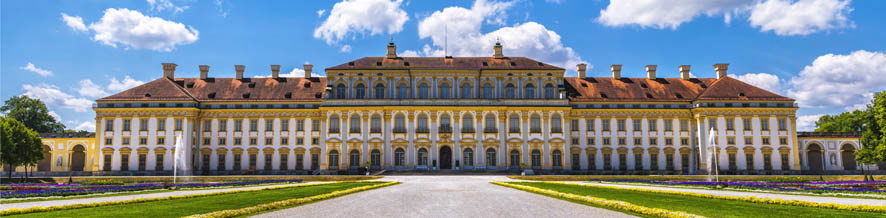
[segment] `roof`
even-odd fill
[[[861,137],[861,132],[803,132],[797,131],[798,137],[813,137],[834,138],[857,137]]]
[[[272,78],[245,78],[240,80],[233,78],[209,78],[205,79],[193,78],[177,78],[173,80],[161,78],[119,93],[98,100],[98,101],[113,100],[193,100],[202,102],[225,101],[314,101],[321,100],[326,87],[326,78],[322,77],[305,78],[301,77],[281,77],[276,79]]]
[[[562,68],[524,57],[506,57],[502,58],[486,57],[399,57],[395,58],[377,57],[365,57],[326,69],[327,71],[332,70],[356,70],[379,69],[453,69],[451,70],[466,69],[501,70],[565,70]]]
[[[721,79],[709,78],[694,78],[687,80],[679,78],[658,78],[654,79],[642,78],[625,78],[615,79],[611,77],[565,78],[567,95],[571,101],[581,102],[594,101],[683,101],[708,100],[793,100],[745,83],[727,76]]]
[[[93,132],[70,132],[66,133],[39,133],[40,138],[91,138],[95,137],[95,133]]]

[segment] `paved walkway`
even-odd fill
[[[4,203],[0,204],[0,210],[3,210],[13,208],[26,208],[40,206],[57,206],[75,204],[100,202],[111,201],[118,201],[142,198],[150,198],[187,195],[196,194],[212,193],[229,191],[240,190],[260,189],[270,187],[292,185],[294,184],[279,184],[281,185],[259,186],[242,187],[232,188],[211,189],[178,191],[154,193],[125,195],[102,197],[83,198],[79,199],[56,200],[52,200],[32,202],[10,203]]]
[[[778,194],[774,193],[747,192],[739,191],[713,190],[702,189],[678,188],[637,185],[616,184],[602,183],[580,182],[569,182],[572,183],[588,183],[596,185],[607,186],[633,188],[637,188],[657,190],[674,191],[708,194],[726,196],[740,196],[744,197],[749,196],[753,196],[761,198],[792,200],[798,200],[823,203],[834,203],[848,205],[867,205],[886,206],[886,200],[874,199],[847,198],[801,195]]]
[[[316,203],[263,214],[255,217],[421,217],[481,217],[485,218],[496,217],[632,217],[619,212],[592,207],[500,186],[490,184],[489,181],[511,181],[506,176],[387,176],[380,180],[399,181],[404,183],[388,187],[357,193]]]

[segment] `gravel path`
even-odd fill
[[[285,186],[294,184],[279,184],[281,185],[259,186],[215,189],[192,190],[178,191],[154,193],[125,195],[104,197],[99,197],[63,200],[52,200],[31,202],[11,203],[6,203],[0,204],[0,210],[3,210],[13,208],[26,208],[40,206],[55,206],[75,204],[100,202],[109,201],[118,201],[142,198],[150,198],[187,195],[196,194],[200,194],[221,192],[239,190],[243,190],[260,189],[270,187]],[[306,183],[298,183],[302,185]]]
[[[485,218],[496,217],[631,217],[623,213],[579,204],[491,184],[490,181],[512,181],[504,176],[387,176],[380,180],[404,182],[397,185],[353,194],[320,202],[259,215],[255,217],[425,217],[481,217]]]
[[[886,206],[886,200],[874,199],[848,198],[799,195],[780,194],[772,193],[747,192],[739,191],[713,190],[700,189],[662,187],[653,186],[633,185],[619,184],[597,183],[590,183],[596,185],[617,187],[636,188],[671,191],[676,191],[707,194],[727,196],[753,196],[761,198],[793,200],[798,200],[823,203],[834,203],[848,205],[867,205]],[[568,182],[571,183],[588,183],[590,182]]]

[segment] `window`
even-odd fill
[[[299,119],[297,120],[296,121],[296,131],[304,131],[305,121],[306,120]]]
[[[789,170],[789,158],[788,154],[781,153],[781,170]]]
[[[234,140],[234,145],[242,145],[242,138],[238,137],[235,137]]]
[[[611,143],[611,139],[609,138],[603,138],[602,143],[604,145],[610,145]]]
[[[516,96],[516,92],[514,84],[510,84],[510,83],[506,85],[505,90],[505,98],[510,99],[514,99]]]
[[[241,170],[242,162],[242,154],[234,154],[233,170],[237,170],[237,171]]]
[[[541,133],[541,120],[539,115],[537,114],[532,114],[530,118],[530,132],[533,133]]]
[[[473,166],[473,150],[470,148],[465,148],[463,152],[463,165],[466,166]]]
[[[148,120],[146,119],[139,119],[139,131],[148,131]]]
[[[217,139],[218,143],[218,145],[222,146],[226,145],[226,138],[220,137],[222,138],[219,138]]]
[[[473,92],[471,84],[467,83],[464,83],[461,85],[460,96],[463,99],[469,99],[473,97],[473,95],[472,97]]]
[[[439,93],[439,98],[443,99],[447,99],[450,98],[451,88],[452,87],[448,84],[450,83],[441,83],[438,89]]]
[[[462,132],[467,133],[473,133],[475,132],[474,127],[474,123],[472,115],[468,114],[467,114],[463,117],[462,126]],[[448,115],[444,115],[446,119],[441,119],[441,124],[443,124],[446,126],[441,126],[441,128],[450,128],[449,125],[449,119]]]
[[[157,120],[157,130],[160,131],[165,131],[166,129],[166,119],[165,119],[162,118]]]
[[[265,138],[265,145],[269,146],[272,145],[273,145],[273,138],[272,138],[268,137],[270,138]]]
[[[726,129],[729,130],[735,130],[734,125],[735,118],[726,118]]]
[[[552,153],[552,166],[555,168],[562,168],[562,152],[559,150],[554,150]]]
[[[727,144],[730,145],[734,145],[736,144],[735,139],[735,137],[733,137],[729,136],[728,138],[727,136]]]
[[[688,173],[690,165],[690,158],[689,154],[680,154],[681,162],[681,169],[684,173]],[[673,170],[673,159],[672,155],[666,155],[668,160],[669,168],[669,170]]]
[[[554,114],[551,119],[551,132],[554,133],[561,133],[563,132],[562,127],[562,120],[559,114]]]
[[[553,85],[549,83],[550,84],[546,84],[544,88],[545,90],[545,98],[548,99],[555,99],[557,95],[558,94]]]
[[[634,170],[643,170],[643,166],[642,155],[643,157],[642,153],[640,154],[635,153],[634,156]]]
[[[572,138],[571,139],[571,144],[574,145],[579,145],[580,143],[579,138],[574,137]]]
[[[209,171],[210,169],[210,155],[208,154],[203,154],[202,157],[202,164],[201,164],[203,172],[204,171]]]
[[[397,114],[396,116],[395,114],[394,133],[404,133],[406,132],[405,121],[405,116],[402,114]]]
[[[649,145],[654,146],[658,145],[657,138],[650,138],[649,141]]]
[[[125,145],[129,145],[130,143],[130,139],[131,138],[126,137],[122,138],[122,144]]]
[[[531,167],[534,169],[540,168],[541,166],[541,153],[540,151],[536,149],[537,150],[532,150],[531,155]]]
[[[482,89],[483,98],[490,99],[494,98],[494,92],[492,85],[489,83],[484,83]]]
[[[427,83],[420,83],[418,89],[419,87],[418,94],[418,98],[423,99],[427,99],[429,96],[429,87]]]
[[[571,120],[570,121],[570,130],[573,131],[580,131],[580,128],[579,121],[575,119]]]
[[[617,131],[626,131],[626,120],[622,119],[618,119],[617,122]]]
[[[762,137],[762,144],[765,145],[770,145],[770,137]]]
[[[669,119],[665,119],[667,120],[664,120],[664,125],[665,131],[673,131],[673,120]]]
[[[633,145],[642,145],[642,141],[641,143],[642,139],[640,138],[634,138],[633,141]]]
[[[355,114],[350,117],[349,132],[350,133],[361,133],[361,121],[359,116]]]
[[[397,90],[397,98],[403,99],[408,98],[408,88],[406,84],[404,83],[402,83],[398,85]]]
[[[535,98],[535,96],[536,90],[534,85],[530,83],[526,85],[524,91],[524,98],[531,99]]]
[[[335,98],[338,99],[345,99],[347,95],[347,89],[345,85],[343,84],[338,84],[335,91]]]
[[[632,124],[633,129],[631,130],[636,131],[641,131],[642,127],[641,129],[641,120],[637,119],[633,119],[635,120],[632,120],[633,126]]]
[[[658,123],[656,119],[652,119],[648,120],[648,127],[649,131],[657,131],[657,125]]]
[[[626,138],[622,137],[621,137],[617,139],[618,141],[618,145],[626,145]]]
[[[235,132],[242,132],[243,122],[243,120],[235,120],[234,129]]]
[[[418,151],[417,158],[418,156],[418,165],[423,166],[428,166],[428,153],[427,149],[423,148],[420,148]]]
[[[165,139],[164,137],[161,137],[157,138],[157,145],[163,145],[167,144],[165,143]]]
[[[359,151],[355,150],[351,150],[349,154],[349,166],[352,167],[359,167],[361,163],[360,162],[360,155]]]
[[[497,132],[496,123],[496,121],[494,115],[490,114],[487,114],[485,120],[485,131],[483,131],[489,133],[493,133]]]
[[[515,150],[511,150],[510,155],[510,167],[515,168],[520,166],[520,156],[519,151]]]
[[[296,154],[296,157],[295,170],[304,170],[304,154]]]
[[[340,127],[339,129],[340,123],[340,121],[338,115],[334,115],[330,117],[329,122],[329,127],[328,132],[331,133],[339,133],[340,131]]]
[[[256,119],[251,119],[249,123],[249,130],[250,132],[254,132],[258,131],[258,120]]]
[[[754,170],[754,160],[752,152],[751,154],[745,154],[746,162],[746,169],[749,170]]]
[[[375,86],[374,94],[376,99],[384,99],[385,97],[385,88],[383,84],[381,83],[380,83]]]
[[[131,131],[131,120],[129,119],[124,119],[123,122],[123,131]]]
[[[112,145],[113,143],[113,139],[111,138],[106,138],[105,141],[105,145]]]
[[[401,167],[405,165],[405,152],[403,148],[397,148],[394,153],[394,165],[397,166],[401,166]]]
[[[780,137],[779,140],[779,145],[788,145],[788,141],[787,137]]]
[[[588,160],[588,169],[590,170],[594,170],[597,168],[596,165],[596,155],[593,153],[588,153],[587,162]]]
[[[586,140],[586,144],[589,145],[593,145],[597,142],[595,142],[595,137],[588,137]]]
[[[146,169],[147,158],[147,154],[139,154],[138,157],[138,171],[145,171]]]
[[[509,133],[520,133],[520,123],[519,118],[516,114],[512,114],[509,118],[509,123],[508,121],[509,129]]]
[[[329,168],[333,169],[337,169],[339,165],[339,154],[337,150],[333,150],[329,152],[328,157],[328,162]]]
[[[690,145],[689,144],[689,139],[687,138],[683,138],[679,139],[681,140],[681,145],[686,146]]]
[[[228,120],[220,120],[217,122],[219,122],[218,126],[219,132],[226,132],[227,127],[227,123],[226,121]]]
[[[602,121],[602,130],[605,131],[610,131],[611,126],[610,125],[610,121],[609,119],[605,119],[603,120]]]
[[[113,120],[109,119],[110,120],[105,120],[105,131],[114,131],[113,126]]]
[[[777,118],[778,126],[778,130],[781,131],[786,131],[787,127],[786,119],[782,118],[778,119]]]
[[[147,141],[148,141],[147,137],[140,137],[139,140],[139,145],[147,145]]]
[[[595,124],[594,126],[595,120],[593,119],[587,119],[586,122],[586,127],[587,131],[594,131],[594,128]]]
[[[618,154],[618,158],[619,170],[624,171],[628,170],[627,169],[627,159],[626,154]]]
[[[111,171],[112,157],[111,155],[104,155],[103,158],[103,170],[106,171]]]
[[[611,154],[605,154],[604,152],[603,156],[604,166],[604,170],[612,170],[613,167],[612,167]]]
[[[717,122],[716,118],[711,118],[707,121],[709,121],[709,128],[713,128],[715,131],[718,130]]]
[[[753,138],[751,137],[744,137],[744,144],[747,145],[752,145],[753,143]]]
[[[257,145],[257,138],[253,137],[251,138],[249,138],[249,145]]]
[[[689,131],[688,120],[680,120],[680,131]]]
[[[743,122],[743,130],[748,131],[750,131],[752,126],[752,120],[749,118],[742,118]]]
[[[423,114],[420,114],[417,119],[417,125],[416,132],[419,133],[429,133],[428,120],[428,119],[427,115]]]
[[[673,144],[673,139],[671,138],[665,138],[665,145],[670,146],[674,145]],[[734,137],[733,140],[734,142]]]
[[[772,170],[772,167],[771,154],[763,154],[764,170]]]
[[[274,131],[273,123],[273,119],[264,119],[263,122],[265,123],[265,127],[264,131]]]
[[[310,139],[312,140],[311,141],[313,145],[319,145],[319,138],[315,137],[314,137]]]
[[[203,126],[202,131],[205,132],[210,132],[211,130],[211,120],[204,120],[203,122]]]
[[[304,139],[303,137],[300,137],[296,138],[296,145],[304,145]]]
[[[496,152],[494,148],[488,148],[486,151],[486,166],[488,167],[492,167],[496,166]]]
[[[226,167],[225,160],[225,154],[218,154],[217,157],[217,170],[224,171]]]
[[[667,154],[665,155],[666,159],[666,170],[671,171],[672,171],[675,169],[674,164],[674,159],[673,154]],[[686,158],[684,167],[682,168],[687,169],[688,169],[688,155],[687,155],[683,158]]]
[[[129,157],[131,157],[127,154],[122,154],[121,157],[120,171],[129,171]]]
[[[312,120],[312,131],[316,131],[314,132],[320,131],[320,120]]]
[[[155,157],[155,171],[163,171],[164,169],[164,155],[162,154],[156,154]]]
[[[289,119],[281,119],[281,131],[289,131]]]
[[[658,164],[658,154],[650,153],[650,169],[653,170],[660,170]]]
[[[364,99],[366,96],[366,88],[364,84],[357,84],[355,88],[355,98],[358,99]]]
[[[571,156],[571,165],[572,170],[580,170],[580,155],[576,153],[573,153]]]
[[[174,122],[175,131],[181,131],[183,128],[183,120],[181,119],[175,119]]]
[[[728,168],[730,171],[734,171],[737,170],[736,158],[736,154],[734,153],[729,153],[728,156]]]
[[[765,118],[763,119],[761,119],[761,130],[766,131],[770,130],[769,129],[769,120]]]
[[[371,117],[371,133],[381,133],[382,131],[381,116],[377,114],[376,114]]]

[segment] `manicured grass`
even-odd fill
[[[165,217],[178,217],[211,212],[221,210],[242,208],[276,201],[313,196],[341,190],[376,184],[371,182],[344,182],[310,186],[248,192],[200,197],[157,201],[106,206],[25,214],[9,216],[7,217],[148,217],[152,218]]]
[[[148,194],[178,191],[208,190],[217,189],[240,188],[252,187],[269,186],[283,184],[287,183],[264,183],[262,184],[253,184],[247,185],[227,186],[205,187],[186,188],[174,189],[176,190],[168,189],[163,189],[147,190],[117,193],[112,192],[83,195],[62,196],[54,197],[39,197],[20,199],[8,199],[0,200],[0,204],[31,202],[45,201],[62,200],[79,199],[103,197],[121,196],[128,195]]]
[[[596,197],[611,200],[623,201],[642,206],[684,212],[709,217],[883,217],[882,214],[810,207],[793,206],[755,203],[705,198],[668,194],[643,192],[563,184],[556,184],[532,182],[515,182],[514,184],[524,185],[566,193]]]
[[[660,176],[640,175],[537,175],[535,176],[508,176],[509,178],[521,180],[548,181],[577,181],[600,180],[628,179],[647,180],[704,180],[708,176],[700,175],[664,175]],[[815,181],[822,179],[826,181],[859,181],[863,180],[863,175],[825,175],[821,176],[815,175],[730,175],[721,175],[720,179],[724,181],[766,181],[788,179],[801,179]],[[880,175],[875,175],[874,180],[886,180],[886,176]]]

